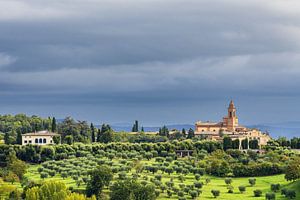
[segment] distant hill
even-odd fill
[[[271,123],[267,123],[254,125],[250,125],[247,127],[253,128],[257,128],[263,131],[268,131],[273,138],[278,138],[279,136],[283,136],[289,138],[295,137],[299,137],[300,135],[300,121],[294,121],[292,122]]]

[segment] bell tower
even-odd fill
[[[238,125],[238,119],[236,113],[236,109],[234,104],[232,100],[231,99],[228,109],[227,123],[227,127],[228,131],[235,131],[235,129]]]

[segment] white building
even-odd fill
[[[27,133],[22,135],[22,145],[32,144],[35,145],[48,145],[55,144],[53,138],[56,136],[60,137],[60,135],[55,133],[50,132],[46,130],[47,131],[42,131],[31,133]]]

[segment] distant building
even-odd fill
[[[256,129],[250,129],[246,127],[239,125],[235,106],[233,102],[234,101],[231,101],[228,108],[228,112],[227,116],[223,117],[223,121],[221,122],[213,123],[215,122],[203,122],[199,121],[195,123],[195,136],[212,140],[222,140],[223,136],[225,135],[229,136],[232,140],[236,140],[237,139],[240,141],[245,140],[243,139],[248,139],[248,141],[253,140],[257,140],[259,146],[266,145],[269,140],[271,139],[269,135],[260,131]],[[240,149],[241,147],[241,141],[240,143]]]
[[[48,145],[55,144],[53,138],[56,136],[60,137],[60,135],[55,133],[50,132],[46,130],[47,131],[42,131],[30,133],[23,134],[22,137],[22,145],[32,144],[35,145]]]

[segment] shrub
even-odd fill
[[[205,180],[206,184],[208,184],[212,181],[211,180],[210,178],[206,178]]]
[[[160,193],[160,191],[159,190],[155,190],[155,196],[158,197],[159,197]]]
[[[240,192],[243,193],[246,191],[246,187],[244,186],[240,186],[238,187]]]
[[[62,172],[61,175],[62,178],[64,179],[68,177],[68,176],[67,172]]]
[[[262,191],[259,189],[257,189],[253,191],[254,193],[254,197],[261,197],[262,195]]]
[[[231,178],[227,178],[224,180],[227,185],[231,185],[232,181],[232,179]]]
[[[276,196],[275,193],[269,193],[271,192],[267,193],[266,194],[266,200],[275,200]]]
[[[296,191],[294,190],[287,190],[285,196],[290,199],[295,199],[296,197]]]
[[[48,177],[48,173],[44,172],[43,171],[40,175],[41,178],[43,179]]]
[[[202,182],[194,182],[194,186],[197,188],[202,188],[203,184]]]
[[[178,194],[179,197],[183,197],[184,196],[184,192],[183,191],[179,191]]]
[[[161,174],[157,174],[156,176],[155,174],[155,179],[159,180],[160,182],[162,178],[162,175]]]
[[[198,192],[194,190],[191,190],[190,193],[190,197],[191,195],[192,199],[194,199],[198,196]]]
[[[288,189],[284,188],[281,190],[281,194],[285,196],[286,194],[287,190]]]
[[[198,182],[199,181],[201,177],[200,174],[195,174],[195,178]]]
[[[172,196],[172,191],[168,190],[167,189],[167,194],[169,198]]]
[[[185,178],[183,175],[179,175],[178,178],[179,181],[182,182],[186,179]]]
[[[228,193],[233,193],[233,191],[234,187],[230,185],[228,185],[227,190],[228,188]]]
[[[52,171],[49,171],[49,175],[52,177],[53,177],[57,174],[56,173],[54,170],[50,170]]]
[[[256,179],[254,178],[252,178],[248,180],[249,184],[253,187],[256,183]]]
[[[216,197],[220,196],[220,191],[218,190],[211,190],[212,195],[213,193],[214,198],[218,198]]]
[[[280,184],[271,184],[271,191],[275,192],[279,191],[280,187]]]
[[[42,167],[40,167],[37,169],[39,173],[40,173],[45,169]]]

